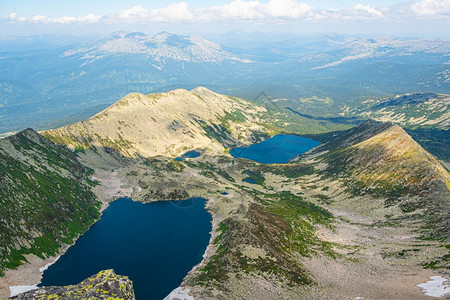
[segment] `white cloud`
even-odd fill
[[[81,17],[78,18],[79,21],[83,23],[98,23],[96,22],[100,21],[101,17],[100,15],[95,15],[91,13],[85,16]]]
[[[367,15],[368,16],[373,17],[377,17],[381,18],[383,17],[383,13],[381,11],[374,8],[369,5],[359,4],[357,4],[354,8],[357,14],[362,13]]]
[[[422,0],[421,2],[415,3],[411,5],[411,10],[418,16],[424,17],[425,16],[429,16],[429,17],[441,15],[441,16],[445,15],[449,16],[450,14],[450,0]]]
[[[99,15],[89,14],[85,16],[80,17],[66,16],[53,18],[45,15],[36,15],[30,18],[25,17],[21,16],[17,16],[17,14],[13,12],[5,18],[8,22],[23,23],[29,23],[52,24],[68,24],[72,23],[87,24],[95,23],[99,22],[102,17]]]
[[[144,21],[149,18],[149,13],[148,9],[143,7],[139,5],[132,7],[128,9],[122,10],[114,14],[103,16],[102,20],[106,22],[107,23],[121,23],[119,22],[128,23],[138,23]]]
[[[150,20],[158,22],[174,22],[189,21],[194,19],[194,15],[190,10],[189,12],[188,3],[184,2],[175,3],[163,8],[155,9],[151,11],[150,16]]]
[[[312,13],[313,7],[305,3],[300,3],[293,0],[270,0],[265,6],[268,15],[275,18],[300,18],[308,16],[308,14]]]
[[[28,17],[19,16],[13,12],[3,18],[10,22],[17,23],[53,23],[57,24],[80,23],[84,24],[101,23],[141,23],[154,22],[167,23],[190,22],[232,22],[236,21],[251,22],[284,22],[288,20],[305,20],[310,21],[331,20],[335,21],[391,19],[432,18],[437,16],[450,19],[450,0],[423,0],[413,3],[407,2],[397,5],[382,7],[375,7],[362,3],[356,5],[351,9],[342,10],[336,9],[318,9],[307,3],[295,0],[234,0],[220,6],[212,6],[189,10],[188,2],[180,2],[171,4],[165,7],[150,10],[140,5],[111,14],[101,16],[92,14],[79,17],[72,16],[50,17],[43,15]]]
[[[312,7],[308,4],[291,0],[271,0],[266,3],[262,3],[259,1],[250,1],[236,0],[223,6],[216,6],[197,11],[199,19],[216,20],[226,21],[229,20],[262,20],[285,19],[304,18],[312,11]]]
[[[40,22],[47,23],[49,22],[50,18],[46,17],[48,16],[42,15],[37,15],[32,18],[31,17],[31,21],[38,23]]]
[[[216,19],[223,20],[250,20],[261,19],[265,17],[264,11],[262,9],[262,4],[258,1],[248,1],[236,0],[232,2],[223,6],[216,6],[209,9],[208,8],[199,12],[202,14],[206,12],[208,16]]]

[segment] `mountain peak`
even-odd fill
[[[179,89],[168,92],[144,95],[139,93],[131,93],[88,120],[45,132],[46,136],[55,141],[77,148],[111,148],[128,157],[142,156],[146,157],[158,155],[177,156],[189,149],[203,148],[222,153],[225,145],[238,143],[239,139],[245,139],[252,134],[252,130],[259,129],[259,125],[251,124],[247,122],[264,109],[248,102],[234,100],[227,96],[217,94],[203,87],[199,87],[190,91]],[[70,140],[62,140],[63,136],[71,136]],[[232,118],[233,114],[239,114],[239,118]]]
[[[385,199],[381,207],[397,206],[405,213],[422,209],[427,211],[428,218],[423,220],[425,228],[432,223],[434,229],[428,233],[435,237],[449,237],[450,229],[448,225],[448,208],[450,197],[450,175],[437,159],[424,149],[398,125],[369,121],[361,124],[343,133],[330,145],[325,144],[322,148],[329,151],[318,158],[327,164],[324,172],[343,179],[349,191],[358,195],[370,195],[376,198]]]
[[[370,138],[382,132],[393,125],[392,123],[385,123],[379,122],[369,119],[348,130],[341,133],[334,139],[324,144],[318,146],[313,152],[326,151],[332,151],[352,146]]]
[[[199,37],[195,37],[172,34],[164,31],[153,35],[147,35],[141,32],[116,32],[108,37],[84,43],[80,47],[66,51],[62,56],[73,56],[77,57],[85,64],[90,63],[98,59],[104,59],[105,56],[121,53],[131,55],[145,55],[147,60],[153,61],[160,65],[168,63],[164,59],[169,59],[182,62],[209,62],[218,63],[224,61],[242,61],[241,59],[227,51],[222,49],[220,45]]]
[[[390,126],[386,128],[381,132],[353,146],[363,149],[368,149],[376,147],[382,147],[385,154],[391,158],[401,159],[418,155],[424,158],[430,159],[433,157],[427,152],[408,134],[402,128],[396,124],[390,124]],[[376,158],[376,163],[382,163],[384,156]]]

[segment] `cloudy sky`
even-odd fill
[[[232,1],[220,0],[173,1],[115,0],[0,0],[0,35],[15,35],[53,33],[105,33],[117,30],[138,30],[150,33],[162,30],[167,30],[175,33],[194,34],[208,34],[233,30],[295,33],[299,34],[336,32],[341,33],[406,35],[450,38],[450,0],[419,0],[415,1],[381,0],[325,0],[321,1],[273,0],[236,0]]]

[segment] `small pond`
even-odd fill
[[[200,156],[201,154],[201,153],[195,150],[190,150],[192,151],[189,151],[180,156],[175,158],[175,160],[180,161],[182,161],[186,159],[187,158],[195,158]]]

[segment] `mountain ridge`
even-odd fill
[[[230,141],[236,144],[241,143],[255,131],[263,130],[262,126],[256,125],[259,114],[266,109],[245,101],[234,99],[212,92],[205,88],[199,87],[191,91],[180,89],[164,93],[143,95],[138,93],[131,93],[88,120],[60,128],[43,132],[44,136],[58,143],[68,145],[73,149],[83,149],[91,146],[112,148],[129,158],[138,155],[145,156],[164,155],[175,157],[192,148],[208,148],[219,153],[225,151],[225,147]]]
[[[424,223],[423,228],[432,225],[434,229],[426,234],[426,229],[422,234],[446,239],[450,238],[449,210],[445,208],[450,205],[450,175],[443,165],[432,155],[421,146],[404,130],[396,124],[388,123],[379,123],[369,120],[349,130],[336,139],[319,146],[305,157],[319,155],[319,160],[328,164],[323,174],[331,174],[343,180],[349,191],[355,195],[371,195],[376,198],[384,199],[384,207],[397,206],[405,213],[411,213],[422,210],[426,210],[427,217],[422,218]],[[360,132],[359,136],[353,133]]]

